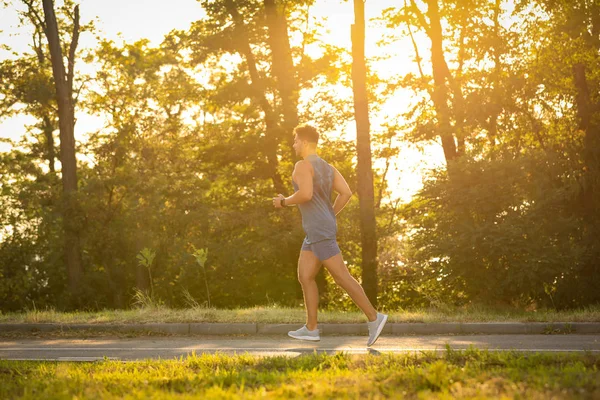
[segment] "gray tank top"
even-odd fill
[[[313,195],[310,201],[298,205],[302,216],[302,223],[306,238],[308,244],[315,243],[323,240],[336,239],[337,229],[336,219],[331,201],[331,193],[333,188],[334,172],[332,167],[324,160],[315,154],[307,156],[306,160],[310,161],[314,169],[313,186]],[[292,180],[295,191],[299,191],[299,186]]]

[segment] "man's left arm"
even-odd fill
[[[334,171],[333,190],[338,193],[333,205],[334,215],[338,215],[348,202],[352,196],[352,192],[344,177],[341,174],[336,168],[332,166],[333,171]]]

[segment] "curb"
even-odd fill
[[[92,331],[97,332],[108,331],[131,332],[155,332],[187,335],[191,334],[216,335],[247,334],[254,335],[284,334],[301,326],[303,323],[287,324],[236,323],[181,323],[85,324],[31,323],[5,323],[0,325],[0,332],[19,332]],[[420,334],[422,335],[473,334],[596,334],[600,333],[600,323],[594,322],[532,322],[526,323],[504,322],[493,322],[489,323],[388,323],[381,332],[393,335]],[[368,331],[366,323],[322,323],[318,325],[322,334],[367,335]]]

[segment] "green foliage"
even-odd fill
[[[150,268],[155,257],[155,253],[152,249],[145,248],[138,254],[137,258],[139,264],[149,269],[151,269]]]
[[[580,191],[578,172],[569,160],[556,154],[538,152],[515,160],[477,161],[464,161],[455,165],[452,179],[443,171],[437,171],[426,184],[424,190],[403,210],[408,223],[406,230],[412,250],[409,259],[420,270],[426,291],[447,303],[471,301],[494,304],[510,304],[524,306],[533,302],[540,305],[568,307],[578,300],[573,287],[586,257],[586,247],[581,235],[583,222],[575,209]]]
[[[575,63],[584,64],[591,103],[598,102],[598,45],[581,20],[595,21],[597,8],[582,7],[584,2],[519,1],[508,26],[494,22],[506,12],[494,2],[444,2],[440,8],[447,68],[448,113],[439,115],[430,97],[435,84],[425,68],[399,77],[377,68],[377,58],[367,60],[370,108],[374,113],[387,108],[399,96],[417,96],[408,109],[390,113],[381,131],[372,131],[373,157],[387,165],[403,151],[396,145],[401,140],[422,145],[440,137],[440,117],[464,147],[463,157],[431,172],[422,191],[407,205],[392,200],[385,170],[375,172],[376,214],[378,231],[380,303],[385,309],[431,306],[443,309],[470,302],[564,308],[598,302],[600,238],[600,169],[592,162],[597,151],[582,127],[573,70]],[[77,108],[101,118],[106,125],[77,144],[82,257],[84,268],[83,294],[87,309],[209,305],[228,309],[273,303],[297,307],[303,300],[295,266],[303,236],[298,209],[274,210],[269,201],[276,192],[272,178],[279,176],[290,194],[293,159],[283,127],[284,106],[272,65],[269,31],[264,18],[264,2],[255,0],[199,1],[206,15],[186,30],[171,32],[157,48],[145,40],[125,44],[103,39],[76,64],[91,63],[99,67],[78,96]],[[26,114],[36,119],[25,138],[0,156],[0,308],[5,311],[29,307],[66,307],[60,172],[53,171],[61,155],[55,140],[57,121],[47,46],[32,14],[20,13],[23,23],[34,26],[34,51],[0,62],[0,118]],[[286,2],[284,7],[298,92],[297,120],[314,123],[324,134],[320,154],[340,170],[356,194],[355,143],[328,137],[352,121],[349,50],[324,42],[317,30],[306,28],[310,1]],[[355,195],[338,218],[339,242],[351,274],[360,276],[361,255],[358,200]],[[383,11],[382,20],[390,36],[427,35],[427,14],[412,3]],[[322,308],[354,309],[353,302],[326,273],[321,293]],[[68,43],[71,0],[57,12],[63,43]],[[250,45],[260,85],[255,84],[243,45]],[[437,379],[435,367],[425,379],[432,390],[445,383]],[[267,137],[266,107],[272,109],[272,125]],[[235,21],[227,5],[234,5],[242,20]],[[421,67],[430,56],[418,47]],[[76,88],[87,77],[76,76]],[[275,153],[275,167],[267,158]],[[39,11],[40,2],[30,3]]]

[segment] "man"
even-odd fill
[[[348,292],[352,299],[368,318],[369,337],[367,346],[371,346],[378,338],[387,320],[388,316],[375,310],[361,286],[350,274],[344,262],[336,240],[337,229],[336,216],[345,206],[353,194],[343,176],[333,167],[317,155],[317,147],[320,133],[311,125],[301,125],[294,129],[294,151],[304,159],[296,163],[292,176],[295,193],[287,198],[281,194],[273,199],[273,205],[277,208],[294,205],[298,206],[302,215],[302,223],[306,236],[302,245],[298,262],[298,277],[302,287],[307,315],[307,322],[301,329],[287,333],[290,337],[302,340],[320,341],[320,331],[317,327],[318,291],[315,277],[323,264],[338,285]],[[330,200],[332,190],[338,193],[333,205]]]

